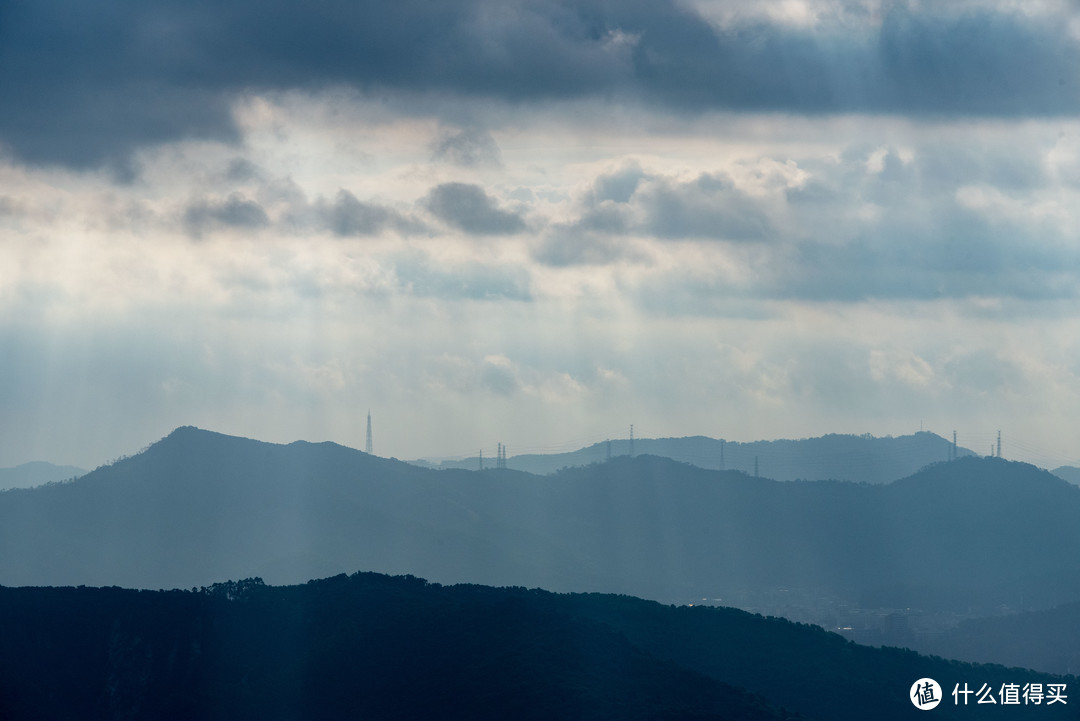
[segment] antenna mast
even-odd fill
[[[372,424],[370,410],[369,410],[367,414],[366,444],[365,450],[368,455],[373,454]]]

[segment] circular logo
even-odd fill
[[[942,693],[940,685],[934,680],[929,678],[921,678],[911,686],[909,697],[914,705],[921,710],[929,710],[935,708],[940,702],[942,698]]]

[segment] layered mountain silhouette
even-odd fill
[[[68,483],[0,494],[0,583],[7,585],[114,585],[142,588],[191,588],[233,578],[260,576],[274,583],[293,583],[357,569],[424,576],[438,582],[542,587],[558,591],[605,591],[680,603],[705,597],[725,605],[738,595],[773,589],[871,607],[913,608],[966,614],[998,613],[1002,607],[1037,609],[1080,599],[1080,489],[1034,467],[998,459],[966,458],[936,465],[884,486],[838,482],[778,482],[733,471],[710,471],[656,456],[624,457],[547,476],[511,471],[431,471],[328,443],[270,444],[183,427],[141,453]]]
[[[414,578],[362,573],[287,587],[266,586],[256,579],[189,591],[134,591],[115,588],[0,588],[0,718],[45,720],[77,718],[204,719],[404,719],[437,718],[500,719],[726,719],[730,721],[907,719],[921,713],[908,698],[915,679],[935,678],[942,690],[936,718],[1074,719],[1075,678],[952,662],[900,650],[864,648],[817,628],[728,609],[671,607],[624,596],[555,594],[522,588],[442,587]],[[952,690],[986,688],[999,699],[1007,686],[1021,687],[1038,683],[1047,696],[1040,704],[990,705],[957,702]],[[1052,684],[1065,694],[1065,703],[1048,703]]]
[[[507,460],[507,468],[538,474],[548,474],[564,468],[602,462],[613,456],[645,454],[664,457],[712,470],[738,470],[779,480],[820,479],[845,480],[870,483],[885,483],[905,477],[928,465],[953,458],[954,450],[951,442],[933,433],[921,432],[910,435],[895,437],[831,434],[809,439],[742,442],[728,441],[701,436],[657,439],[639,438],[631,444],[628,438],[599,443],[568,453],[511,455]],[[473,458],[435,462],[413,461],[424,467],[479,469],[480,458]],[[975,455],[968,448],[956,447],[955,457]]]
[[[1080,601],[1044,610],[965,620],[953,628],[947,629],[940,634],[920,640],[918,650],[976,662],[989,662],[1034,669],[1050,673],[1073,674],[1080,672]]]
[[[1072,466],[1061,466],[1052,471],[1053,474],[1075,485],[1080,485],[1080,468]]]
[[[71,480],[85,474],[86,470],[73,466],[62,466],[40,461],[35,461],[8,468],[0,468],[0,491],[12,488],[28,488],[46,484]]]

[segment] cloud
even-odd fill
[[[420,0],[362,4],[340,0],[268,5],[250,0],[180,3],[169,0],[122,0],[91,9],[73,0],[42,0],[5,5],[0,30],[0,108],[0,141],[22,162],[79,168],[112,167],[119,177],[134,173],[133,155],[143,147],[189,138],[235,143],[241,136],[230,109],[237,98],[250,93],[296,90],[315,93],[342,85],[366,92],[432,99],[424,111],[439,116],[445,96],[513,104],[584,99],[636,103],[673,113],[719,110],[798,113],[896,113],[905,115],[1022,117],[1076,114],[1080,109],[1080,44],[1060,17],[1050,13],[1019,13],[978,5],[890,4],[877,22],[800,24],[757,16],[718,26],[677,0],[468,0],[434,5]],[[482,132],[465,130],[438,140],[434,152],[441,159],[468,164],[491,159],[492,146]]]
[[[498,147],[491,135],[486,131],[476,128],[466,128],[454,132],[442,130],[432,144],[432,160],[465,167],[478,166],[501,166],[501,155]]]
[[[554,267],[562,267],[584,265],[606,265],[625,258],[640,258],[641,254],[632,250],[625,239],[619,239],[593,233],[569,226],[556,226],[535,245],[532,252],[533,258],[543,264]]]
[[[391,228],[402,234],[420,232],[424,230],[423,225],[417,221],[407,217],[395,210],[383,205],[360,201],[349,191],[342,189],[338,193],[333,203],[320,203],[317,209],[322,221],[334,234],[344,237],[353,236],[371,236],[380,234],[385,228]]]
[[[660,238],[680,239],[689,238],[709,238],[729,240],[766,240],[772,233],[767,211],[762,208],[760,202],[738,189],[730,178],[722,174],[702,174],[691,182],[678,182],[661,180],[643,190],[641,204],[647,216],[643,226],[650,234]]]
[[[11,197],[0,195],[0,218],[9,217],[17,217],[21,212],[21,208],[20,203]]]
[[[431,213],[446,223],[465,232],[478,235],[499,235],[520,233],[526,229],[524,221],[518,214],[501,209],[495,200],[489,196],[480,186],[456,182],[439,184],[430,190],[422,203]]]
[[[183,222],[189,234],[195,237],[200,237],[209,230],[222,227],[249,230],[254,230],[269,226],[270,220],[262,206],[238,193],[233,193],[224,199],[201,199],[190,204],[183,213]]]
[[[982,349],[961,354],[949,360],[944,367],[945,375],[953,386],[962,391],[989,394],[1000,394],[1010,391],[1025,391],[1026,379],[1021,368],[1001,353]]]
[[[560,257],[587,256],[595,263],[604,255],[613,256],[614,246],[599,239],[584,243],[587,234],[642,235],[663,239],[714,239],[734,241],[761,241],[774,235],[767,198],[752,197],[724,173],[703,173],[689,180],[646,172],[634,162],[614,172],[600,175],[583,198],[581,214],[578,219],[549,238],[543,252],[554,262]]]
[[[597,204],[607,201],[625,204],[633,196],[641,182],[648,177],[637,162],[630,162],[619,170],[599,176],[594,182],[590,199],[593,204]]]
[[[228,165],[225,172],[225,178],[230,181],[237,182],[242,182],[259,179],[261,176],[261,171],[256,164],[245,158],[238,157],[231,160]]]
[[[515,366],[510,359],[503,355],[493,355],[484,358],[480,374],[481,385],[486,389],[498,395],[507,396],[513,395],[520,388],[520,383]]]
[[[373,201],[360,200],[351,191],[341,188],[331,201],[322,197],[310,202],[303,190],[291,178],[265,180],[257,169],[249,171],[244,164],[239,168],[246,178],[253,171],[252,179],[260,180],[256,193],[258,201],[251,201],[235,191],[224,201],[201,200],[191,205],[184,214],[190,234],[199,234],[215,227],[241,227],[256,228],[272,225],[277,232],[287,235],[311,232],[329,232],[338,237],[377,237],[390,230],[404,236],[431,232],[422,221],[389,205]],[[272,222],[265,208],[277,209],[277,220]],[[237,162],[229,166],[229,174],[237,168]]]
[[[474,262],[455,265],[435,264],[426,256],[414,256],[397,261],[394,266],[398,280],[402,287],[415,296],[457,300],[472,300],[495,301],[503,300],[522,301],[532,301],[529,274],[520,267],[486,265]]]

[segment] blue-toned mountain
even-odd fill
[[[860,606],[980,613],[1011,607],[1041,608],[1080,599],[1080,489],[1030,465],[973,457],[935,465],[894,483],[876,485],[829,481],[779,482],[734,471],[711,471],[655,456],[624,457],[543,477],[509,470],[427,470],[328,443],[269,444],[184,427],[137,455],[90,473],[72,483],[0,493],[0,583],[11,585],[116,585],[149,588],[191,587],[254,574],[282,584],[358,569],[420,575],[442,583],[462,582],[543,587],[559,591],[608,591],[682,603],[704,597],[725,602],[776,589],[802,599],[827,599]]]
[[[873,483],[885,483],[905,477],[928,465],[953,458],[954,450],[951,442],[931,432],[920,432],[904,436],[875,437],[868,435],[831,434],[807,439],[739,442],[699,436],[676,438],[637,438],[631,446],[629,439],[615,439],[565,453],[511,455],[506,461],[509,468],[540,474],[551,473],[564,468],[602,462],[613,456],[636,454],[655,455],[713,470],[737,470],[778,480],[811,480],[826,479]],[[438,468],[478,469],[479,459],[475,458],[440,462]],[[958,447],[954,451],[957,458],[974,455],[968,448]],[[427,467],[435,467],[432,463],[416,462]]]

